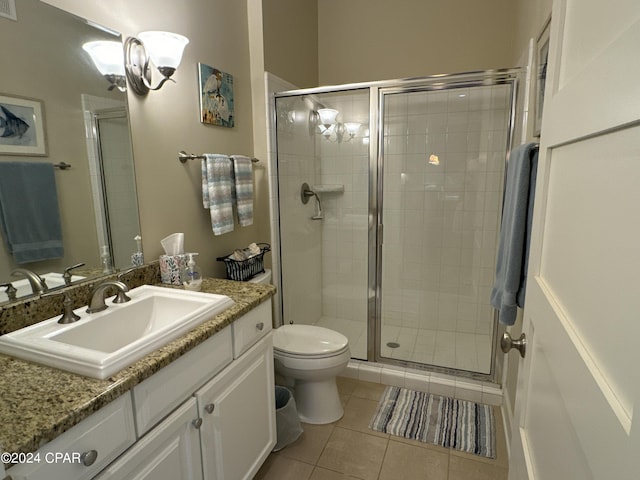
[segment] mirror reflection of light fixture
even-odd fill
[[[105,78],[110,83],[109,92],[115,88],[122,92],[126,92],[126,86],[123,49],[121,43],[116,41],[93,41],[83,44],[82,48],[89,54],[97,69]]]
[[[361,126],[361,124],[360,123],[352,122],[345,122],[344,126],[350,138],[348,139],[353,139],[357,133]]]
[[[146,95],[149,90],[159,90],[167,80],[175,81],[170,78],[180,64],[185,46],[190,42],[187,38],[179,34],[157,31],[148,31],[139,34],[139,39],[135,37],[128,37],[125,43],[125,57],[126,75],[132,89],[137,95]],[[151,84],[151,71],[149,67],[149,62],[153,63],[164,78],[154,88]]]
[[[356,122],[349,122],[343,123],[338,121],[337,118],[340,112],[332,108],[327,108],[320,104],[320,108],[310,110],[309,115],[309,131],[310,135],[315,135],[316,127],[325,139],[332,142],[336,141],[341,144],[345,134],[348,134],[347,141],[352,140],[359,131],[361,124]]]
[[[321,108],[316,111],[320,117],[320,121],[327,129],[331,125],[335,124],[337,116],[339,112],[338,110],[329,108]]]

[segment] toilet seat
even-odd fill
[[[273,340],[274,350],[284,357],[297,358],[326,358],[340,355],[349,349],[348,340],[345,336],[337,332],[321,327],[309,325],[293,325],[284,325],[278,328],[273,331]]]

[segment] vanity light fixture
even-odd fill
[[[138,34],[139,38],[129,36],[125,42],[125,64],[127,80],[135,93],[142,96],[147,94],[149,90],[159,90],[167,80],[175,81],[170,78],[179,66],[185,46],[189,43],[188,38],[178,34],[159,31],[149,31]],[[152,62],[163,78],[154,88],[151,84],[151,70],[148,65]]]
[[[116,88],[121,92],[126,92],[126,86],[124,60],[124,55],[121,42],[113,41],[94,41],[85,43],[82,47],[90,56],[95,65],[98,70],[110,84],[108,90],[110,91]]]

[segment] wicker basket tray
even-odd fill
[[[218,257],[217,260],[225,263],[227,278],[232,280],[241,281],[245,281],[264,271],[264,254],[270,251],[271,249],[270,245],[266,243],[260,243],[256,244],[260,247],[261,252],[258,254],[245,260],[239,261],[232,258],[228,255],[223,257]]]

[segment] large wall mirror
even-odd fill
[[[73,271],[75,280],[102,274],[101,252],[107,249],[116,269],[131,267],[131,254],[136,251],[135,238],[140,231],[126,93],[114,88],[100,74],[89,56],[82,48],[86,42],[98,40],[122,41],[119,34],[36,0],[16,0],[17,19],[0,17],[0,64],[3,68],[0,89],[0,112],[0,162],[50,163],[64,168],[53,168],[62,236],[63,253],[57,258],[23,263],[8,246],[6,230],[0,229],[0,278],[0,284],[9,282],[18,287],[17,299],[33,294],[32,289],[22,273],[11,275],[17,269],[27,269],[45,277],[49,289],[64,286],[62,274],[66,268],[82,263],[86,265]],[[19,108],[23,106],[41,106],[43,120],[37,126],[44,134],[46,141],[41,150],[27,148],[16,153],[10,145],[19,144],[27,135],[19,120],[24,111]],[[5,228],[23,229],[33,221],[25,214],[18,226],[5,224]],[[5,287],[0,287],[0,305],[10,301]]]

